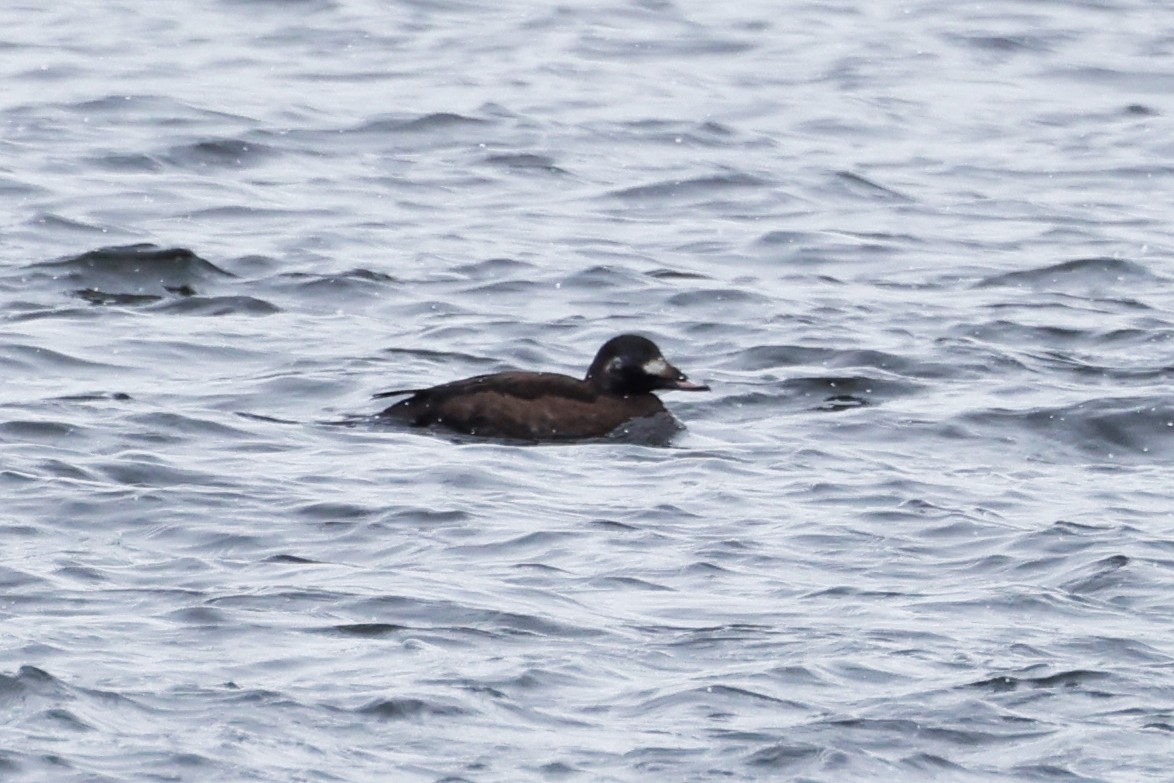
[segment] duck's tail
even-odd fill
[[[393,390],[377,393],[373,395],[373,399],[383,399],[385,398],[416,394],[422,391],[421,389],[403,389],[399,390]]]

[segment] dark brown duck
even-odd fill
[[[471,435],[530,440],[570,440],[603,437],[634,421],[669,414],[654,391],[669,390],[705,391],[710,387],[693,382],[668,362],[653,341],[634,335],[622,335],[610,340],[599,349],[583,380],[556,373],[530,372],[505,372],[479,376],[424,389],[390,391],[378,394],[377,398],[410,395],[378,414],[419,427],[440,426]]]

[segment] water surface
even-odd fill
[[[748,780],[1168,781],[1173,748],[1171,459],[1174,455],[1174,278],[1169,225],[1174,12],[1143,2],[938,4],[622,2],[607,4],[216,1],[178,6],[72,2],[0,10],[0,195],[6,207],[0,265],[0,585],[1,777],[16,781],[709,781]],[[581,373],[603,340],[629,330],[648,335],[710,395],[664,395],[686,429],[666,448],[627,441],[532,447],[446,438],[373,424],[374,393],[515,367]]]

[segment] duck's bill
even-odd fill
[[[710,387],[707,385],[691,381],[687,378],[682,376],[674,381],[670,388],[678,390],[693,391],[709,391]]]

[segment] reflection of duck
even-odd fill
[[[705,391],[710,387],[692,382],[664,358],[655,343],[637,335],[621,335],[606,342],[596,355],[583,380],[557,373],[507,372],[479,376],[424,389],[390,391],[378,394],[376,398],[411,395],[382,411],[379,416],[405,421],[413,426],[442,426],[459,432],[480,436],[534,440],[568,440],[601,437],[634,420],[668,413],[653,390]]]

